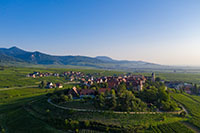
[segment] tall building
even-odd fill
[[[154,72],[152,74],[152,80],[151,78],[152,82],[156,82],[155,81],[156,76]]]

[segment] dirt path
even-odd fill
[[[189,114],[185,107],[181,104],[180,104],[182,108],[186,113],[188,115]]]
[[[66,110],[80,111],[83,112],[102,112],[103,113],[108,111],[99,110],[96,110],[82,109],[71,108],[60,106],[51,102],[51,99],[48,99],[47,102],[52,105],[58,108]],[[183,111],[175,112],[123,112],[113,111],[113,113],[118,114],[160,114],[164,113],[173,114],[179,114]]]
[[[99,110],[95,110],[81,109],[70,108],[57,105],[51,102],[51,99],[48,99],[47,102],[52,105],[58,108],[66,110],[82,111],[83,112],[106,112],[106,111]],[[188,112],[184,106],[180,104],[181,105],[183,110],[178,112],[129,112],[129,114],[155,114],[168,113],[175,114],[179,114],[184,110],[188,115]],[[200,133],[200,130],[196,127],[193,125],[187,122],[182,122],[184,125],[190,129],[191,129],[197,133]],[[121,112],[113,111],[113,113],[120,114],[127,114],[127,112]]]

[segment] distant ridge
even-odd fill
[[[112,58],[105,56],[98,56],[94,58],[93,57],[79,56],[55,56],[42,53],[37,51],[33,52],[29,52],[21,49],[15,46],[14,47],[8,48],[0,48],[0,64],[2,63],[6,64],[5,63],[9,64],[11,61],[13,65],[13,63],[16,62],[16,64],[23,63],[31,64],[36,65],[65,65],[78,66],[83,67],[81,66],[88,67],[98,68],[105,69],[115,69],[126,70],[130,70],[138,68],[157,68],[161,69],[165,67],[164,66],[152,63],[151,63],[140,61],[113,60]]]
[[[112,58],[105,56],[98,56],[95,58],[103,61],[113,62],[114,60]]]

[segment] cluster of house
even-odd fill
[[[60,73],[62,74],[56,73],[51,73],[47,72],[43,73],[39,72],[34,72],[26,75],[26,77],[30,77],[34,78],[39,77],[48,77],[52,76],[57,77],[61,77],[68,76],[70,79],[70,81],[81,79],[81,77],[84,77],[84,74],[81,72],[67,71],[69,72]]]
[[[107,77],[103,76],[105,77],[96,78],[92,77],[86,80],[87,79],[83,78],[81,79],[81,83],[86,84],[84,85],[90,86],[94,84],[95,83],[106,83],[108,84],[108,88],[112,88],[116,89],[120,83],[124,82],[128,88],[128,86],[132,86],[135,89],[140,91],[141,90],[143,89],[143,86],[146,80],[146,79],[147,78],[142,75],[128,75],[130,76],[125,75],[123,76],[111,76]]]
[[[110,90],[112,89],[117,89],[121,82],[125,83],[127,87],[131,86],[133,89],[141,91],[142,89],[143,91],[143,86],[147,79],[147,78],[151,78],[151,80],[155,81],[155,74],[152,74],[152,77],[146,77],[142,75],[130,75],[126,74],[128,75],[118,76],[111,76],[105,77],[107,76],[101,77],[94,77],[91,75],[86,76],[88,77],[82,78],[81,79],[81,83],[87,85],[88,87],[88,88],[95,83],[107,83],[108,86],[105,88],[101,88],[97,90],[89,89],[78,89],[75,87],[74,87],[67,93],[73,95],[73,97],[79,96],[82,97],[90,95],[88,96],[96,96],[94,95],[108,92],[112,91]],[[126,88],[128,89],[130,88]]]
[[[61,75],[58,73],[51,73],[47,72],[43,73],[39,72],[32,72],[34,73],[27,74],[26,77],[30,77],[34,78],[39,77],[50,77],[51,76],[58,77]]]
[[[87,81],[85,80],[89,81],[90,79],[94,79],[94,77],[96,77],[100,75],[100,73],[89,74],[85,74],[81,72],[75,72],[71,71],[63,74],[68,77],[69,77],[69,81],[74,81],[74,80],[78,81],[76,80],[81,81]]]
[[[49,89],[54,88],[63,88],[63,85],[60,83],[56,83],[48,82],[45,88]]]
[[[156,79],[155,72],[154,74],[153,72],[151,77],[146,77],[142,75],[136,75],[128,74],[120,76],[111,76],[105,77],[107,76],[99,77],[100,73],[90,74],[85,75],[85,74],[81,72],[69,71],[66,72],[60,74],[58,73],[51,73],[47,72],[43,73],[39,72],[34,72],[27,75],[27,77],[33,77],[31,78],[42,77],[47,77],[51,76],[58,77],[68,77],[66,78],[70,80],[68,81],[75,81],[73,80],[79,81],[83,84],[88,86],[89,87],[95,83],[106,83],[108,84],[108,90],[110,90],[109,88],[113,88],[116,89],[120,83],[124,82],[128,88],[129,87],[131,86],[134,89],[139,91],[143,90],[143,86],[146,80],[149,79],[153,82],[155,82],[155,77]],[[191,84],[177,81],[173,81],[167,82],[169,81],[163,81],[165,84],[167,88],[173,88],[179,90],[184,90],[186,93],[191,94],[192,94],[192,89],[195,87]],[[54,84],[50,82],[49,82],[46,87],[47,88],[63,88],[62,84],[58,83]],[[82,89],[79,93],[81,94],[90,93],[94,93],[94,90],[86,90]],[[98,91],[106,91],[103,88]]]
[[[195,87],[191,84],[177,81],[169,81],[171,82],[165,81],[165,85],[169,88],[172,88],[178,90],[184,90],[186,93],[191,94],[192,94],[192,89]]]
[[[64,76],[65,76],[69,77],[69,81],[79,80],[86,75],[83,74],[85,73],[80,72],[68,71],[69,72],[64,72]]]
[[[83,78],[81,79],[82,83],[88,86],[90,86],[94,84],[95,83],[107,83],[108,85],[108,87],[106,88],[101,88],[96,91],[97,90],[89,89],[78,89],[75,87],[68,92],[68,94],[70,94],[74,96],[74,97],[78,96],[82,97],[87,96],[96,96],[94,95],[103,93],[107,92],[110,92],[112,88],[113,89],[117,89],[117,88],[120,84],[120,83],[124,82],[126,85],[127,86],[132,86],[133,88],[133,89],[141,91],[145,82],[147,79],[148,78],[142,75],[125,75],[123,76],[112,76],[106,77],[94,78],[91,76],[92,77],[86,80],[87,79]],[[155,79],[151,79],[154,80],[155,82]],[[153,78],[155,77],[150,77]],[[127,89],[129,89],[128,87]]]

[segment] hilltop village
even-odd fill
[[[66,81],[71,82],[75,81],[85,86],[90,87],[95,84],[102,84],[102,87],[108,89],[117,88],[120,83],[124,82],[128,88],[126,89],[132,89],[140,91],[142,90],[146,80],[149,79],[153,80],[151,81],[156,81],[154,72],[152,75],[152,77],[146,77],[142,75],[136,75],[128,74],[120,76],[110,76],[106,77],[106,76],[101,77],[97,76],[100,75],[97,73],[93,75],[91,74],[86,75],[80,72],[76,72],[70,71],[69,72],[65,72],[61,74],[57,73],[45,73],[35,72],[27,75],[26,77],[38,78],[41,77],[51,77],[49,76],[58,77],[66,77]],[[62,83],[56,83],[48,82],[45,87],[46,88],[56,88],[56,87],[60,88],[64,87],[60,84]],[[86,87],[85,88],[86,90]]]
[[[39,72],[34,72],[27,75],[25,76],[28,77],[32,78],[51,77],[57,77],[57,78],[61,77],[65,77],[67,83],[68,82],[79,83],[80,85],[78,88],[80,91],[80,95],[83,95],[94,94],[94,87],[97,87],[99,93],[102,92],[109,91],[112,89],[117,89],[117,88],[121,83],[125,83],[128,90],[131,90],[142,91],[145,84],[147,80],[153,82],[157,81],[161,82],[165,85],[165,89],[170,88],[174,89],[178,91],[183,91],[189,94],[196,93],[196,94],[200,93],[200,90],[194,85],[190,83],[188,83],[177,81],[167,81],[161,80],[158,76],[157,78],[155,72],[154,74],[153,72],[151,76],[135,75],[134,75],[130,73],[118,76],[100,76],[100,73],[89,74],[85,74],[81,72],[69,71],[61,73],[51,73],[47,72],[43,73]],[[61,83],[45,82],[45,84],[42,80],[41,84],[42,84],[40,87],[48,89],[51,88],[62,88],[65,86]],[[98,87],[94,85],[100,84],[100,86]],[[80,87],[80,86],[85,89],[80,90]],[[73,90],[77,89],[74,85]],[[93,88],[93,90],[90,89]]]

